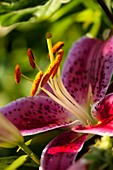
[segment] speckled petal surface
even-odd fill
[[[113,136],[113,116],[110,117],[106,119],[102,119],[104,120],[100,123],[95,125],[90,125],[85,127],[79,126],[77,128],[77,126],[73,128],[74,131],[78,133],[83,133],[94,134],[98,135],[103,136],[106,134],[110,136]]]
[[[102,121],[103,119],[107,119],[112,116],[113,116],[113,93],[106,95],[106,97],[104,98],[96,104],[95,105],[93,109],[92,110],[92,115],[94,115],[98,120]]]
[[[10,103],[4,107],[2,108],[0,108],[0,113],[4,114],[17,128],[21,131],[22,135],[30,135],[46,131],[60,127],[63,127],[67,125],[72,123],[75,119],[75,117],[71,114],[69,113],[63,108],[58,104],[53,101],[53,100],[46,96],[36,96],[34,97],[28,97],[19,99]]]
[[[82,104],[87,102],[87,97],[89,85],[90,84],[92,85],[93,99],[94,103],[95,102],[99,100],[105,95],[111,76],[113,69],[113,45],[112,47],[113,41],[113,35],[111,38],[106,41],[102,41],[97,39],[92,38],[84,37],[78,40],[72,47],[69,53],[66,61],[63,68],[62,74],[62,78],[65,86],[69,92],[79,104]]]
[[[75,42],[70,50],[64,65],[62,72],[62,77],[64,84],[66,88],[69,92],[79,104],[85,103],[84,102],[84,101],[86,102],[88,90],[89,82],[89,75],[87,66],[88,58],[89,60],[91,50],[94,45],[98,42],[96,39],[91,39],[86,37],[82,37],[84,38],[79,39],[76,43]]]
[[[60,135],[55,138],[47,145],[42,154],[41,163],[42,170],[65,170],[72,164],[75,159],[77,154],[82,148],[87,136],[85,133],[85,135],[81,135],[76,133],[72,131],[68,131]]]
[[[99,46],[97,43],[96,47],[92,48],[92,51],[90,55],[91,56],[89,62],[90,64],[91,62],[91,66],[89,70],[90,72],[90,78],[92,86],[93,94],[93,101],[96,102],[103,98],[105,95],[106,94],[113,71],[113,36],[111,36],[107,41],[103,41]],[[90,65],[89,63],[88,65]]]

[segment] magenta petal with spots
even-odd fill
[[[30,97],[22,98],[12,102],[4,107],[2,108],[0,108],[0,113],[2,113],[19,129],[23,135],[30,135],[46,131],[57,128],[66,126],[67,125],[71,125],[75,119],[75,117],[71,114],[70,114],[61,106],[48,97],[46,96],[38,96],[34,97]]]
[[[106,134],[110,135],[108,136],[113,136],[113,116],[110,117],[106,119],[102,119],[104,120],[100,123],[95,125],[89,125],[84,127],[80,126],[77,126],[73,128],[74,131],[78,133],[85,133],[98,135],[103,136]]]
[[[46,147],[43,152],[41,160],[41,165],[43,170],[66,170],[74,161],[78,153],[82,148],[87,136],[85,133],[85,135],[81,135],[72,131],[68,131],[58,136],[51,141]]]
[[[101,99],[105,95],[111,76],[113,69],[113,35],[112,37],[107,40],[108,41],[103,41],[92,38],[84,37],[79,40],[73,46],[70,51],[64,66],[62,74],[62,78],[65,86],[69,92],[79,104],[82,104],[87,102],[87,97],[89,85],[90,84],[92,85],[93,99],[94,103],[95,102]]]
[[[92,108],[92,113],[98,120],[103,121],[103,119],[109,119],[109,117],[113,116],[113,93],[106,95],[106,97],[104,98],[96,104],[95,105],[93,109]]]

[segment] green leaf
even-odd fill
[[[14,170],[22,166],[25,170],[24,166],[25,168],[26,166],[28,170],[28,167],[32,167],[32,170],[34,168],[38,168],[38,165],[26,155],[22,155],[20,156],[12,156],[4,157],[0,157],[0,169],[3,170],[1,169],[6,170]]]
[[[22,165],[23,165],[25,161],[26,161],[28,156],[27,155],[23,155],[21,156],[15,160],[12,164],[5,168],[7,169],[4,170],[14,170],[18,168]]]
[[[13,3],[0,3],[0,11],[1,15],[0,20],[0,24],[3,26],[8,26],[16,23],[23,22],[31,21],[34,22],[40,22],[46,20],[50,17],[61,7],[62,3],[66,3],[70,1],[68,1],[56,0],[50,0],[45,3],[46,4],[41,5],[36,3],[36,5],[32,2],[34,1],[28,1],[20,0],[19,2],[17,1]],[[29,4],[27,3],[29,2]]]

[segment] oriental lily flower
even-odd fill
[[[103,135],[107,133],[108,135],[113,136],[113,104],[113,93],[106,95],[107,88],[110,82],[113,70],[113,35],[107,40],[105,41],[87,37],[83,37],[75,43],[71,49],[65,62],[63,68],[62,73],[60,78],[60,65],[63,55],[63,50],[58,48],[52,48],[50,33],[47,36],[48,49],[49,48],[50,65],[45,73],[40,70],[36,76],[32,87],[31,93],[32,97],[28,97],[20,99],[14,101],[2,108],[0,110],[9,120],[17,126],[23,135],[30,135],[50,130],[57,128],[66,127],[70,127],[70,130],[58,136],[51,141],[44,150],[42,155],[41,162],[41,168],[45,170],[57,169],[62,170],[67,169],[73,162],[78,152],[81,150],[84,143],[88,138],[88,134],[94,134]],[[22,75],[19,66],[16,69],[18,73],[15,77],[18,79],[17,84],[20,80],[20,75]],[[45,93],[40,92],[40,95],[34,96],[36,92],[39,86]],[[34,57],[30,57],[33,59],[30,63],[35,70],[35,62]],[[29,49],[30,55],[31,53]]]

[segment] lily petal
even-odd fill
[[[91,63],[91,66],[89,70],[90,72],[90,78],[92,86],[93,97],[93,101],[96,102],[102,99],[105,95],[107,91],[109,84],[110,81],[112,76],[113,70],[113,37],[112,35],[107,41],[102,41],[100,45],[98,43],[95,48],[94,46],[90,55],[91,55],[89,62]]]
[[[74,115],[73,115],[69,113],[62,107],[47,96],[36,96],[34,97],[28,97],[19,99],[10,103],[4,107],[2,108],[0,108],[0,112],[5,116],[21,131],[22,135],[30,135],[46,131],[57,128],[62,127],[73,124],[73,122],[75,119]]]
[[[112,116],[113,116],[113,93],[106,95],[106,97],[102,99],[102,100],[95,104],[92,110],[92,115],[96,117],[98,120],[102,121],[103,119],[107,119]]]
[[[87,160],[83,158],[82,158],[76,162],[70,167],[66,170],[88,170],[89,168],[89,164],[91,163]]]
[[[86,101],[87,103],[89,85],[92,84],[93,102],[95,102],[101,99],[105,95],[111,76],[113,69],[113,45],[112,47],[113,41],[113,35],[111,38],[106,41],[103,41],[92,38],[84,37],[79,40],[74,44],[69,53],[63,69],[62,76],[63,81],[65,86],[69,92],[79,104],[84,104]]]
[[[69,131],[60,135],[55,138],[47,145],[42,154],[41,163],[42,169],[51,170],[63,170],[68,168],[72,164],[75,159],[77,154],[82,148],[87,136],[85,133],[85,135],[81,135],[73,131]]]
[[[113,136],[113,116],[110,117],[106,119],[102,119],[104,120],[100,123],[95,125],[89,125],[85,127],[79,126],[74,127],[73,130],[78,133],[83,133],[94,134],[98,135],[103,136],[106,134],[110,135],[108,136]]]

